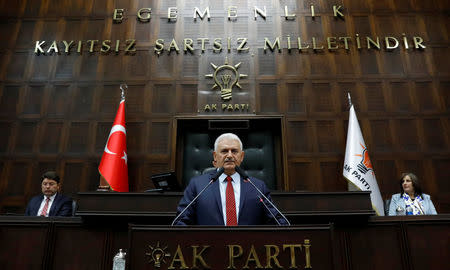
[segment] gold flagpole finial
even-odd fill
[[[127,84],[123,83],[124,84],[120,84],[121,94],[121,100],[125,100],[125,90],[128,89],[128,88]]]

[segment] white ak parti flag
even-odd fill
[[[373,169],[372,164],[369,157],[368,150],[364,141],[362,134],[353,105],[350,108],[348,128],[345,157],[343,172],[344,177],[362,191],[371,191],[370,195],[373,208],[379,216],[384,216],[384,211],[383,202]]]

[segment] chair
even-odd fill
[[[269,189],[276,189],[275,155],[273,134],[269,131],[247,131],[243,134],[238,134],[243,142],[244,146],[245,156],[244,160],[241,166],[249,175],[260,179],[265,182]],[[183,168],[182,183],[186,186],[192,177],[203,174],[205,169],[211,168],[212,162],[213,145],[217,134],[212,134],[205,132],[186,132],[184,139]]]
[[[204,174],[208,174],[217,170],[217,168],[213,167],[207,167],[209,168],[205,168],[202,172],[201,174],[203,175]]]
[[[76,200],[73,200],[72,203],[72,216],[76,216],[75,215],[77,208],[77,204]]]
[[[386,199],[384,202],[384,207],[385,215],[387,216],[389,215],[389,211],[391,200],[392,199]]]

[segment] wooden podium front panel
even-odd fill
[[[384,269],[407,269],[402,265],[404,250],[401,244],[402,242],[402,232],[399,224],[379,224],[376,226],[367,226],[363,225],[359,227],[351,227],[347,229],[349,234],[347,246],[348,246],[350,265],[350,269],[365,269],[369,270]]]
[[[450,255],[450,228],[449,224],[439,223],[430,221],[426,222],[418,223],[409,222],[405,225],[408,245],[410,247],[409,251],[409,255],[411,263],[414,267],[414,269],[445,269],[447,264],[447,270],[450,266],[449,253]]]
[[[54,230],[54,242],[52,259],[49,263],[51,264],[51,269],[57,269],[66,270],[74,269],[74,265],[78,269],[104,269],[106,249],[107,229],[92,227],[88,229],[85,227],[79,225],[65,224],[56,224]]]
[[[134,193],[104,192],[80,192],[78,195],[78,207],[76,215],[85,218],[97,218],[101,216],[103,221],[107,218],[112,218],[111,221],[117,222],[120,220],[124,222],[157,225],[169,225],[172,221],[176,214],[177,205],[182,197],[182,193],[178,192],[156,193]],[[293,224],[311,224],[315,223],[328,224],[329,222],[346,221],[356,218],[363,220],[375,214],[370,203],[370,192],[364,191],[353,192],[273,192],[271,196],[274,202]]]
[[[171,227],[131,226],[129,236],[130,242],[128,258],[128,269],[239,269],[276,268],[280,266],[286,269],[318,269],[329,270],[334,269],[333,260],[331,226],[323,226],[279,227],[237,227],[233,228],[221,227]],[[204,262],[198,257],[194,260],[195,254],[200,255]]]
[[[27,224],[22,226],[17,224],[4,225],[0,227],[0,245],[2,249],[0,253],[0,267],[3,269],[44,269],[44,264],[48,241],[48,224],[44,223],[38,223],[34,224]]]

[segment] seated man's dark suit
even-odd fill
[[[48,216],[72,216],[72,199],[59,193],[57,193],[51,206]],[[44,198],[44,195],[39,195],[32,198],[28,204],[25,213],[26,216],[36,216],[39,210],[41,203]]]
[[[224,221],[219,186],[219,179],[209,186],[205,191],[178,220],[174,225],[224,225]],[[240,181],[240,197],[238,225],[253,225],[276,224],[276,222],[260,200],[258,193],[252,185],[241,177]],[[185,190],[184,195],[177,208],[177,216],[192,200],[208,183],[215,172],[192,178]],[[269,191],[263,181],[255,178],[251,178],[252,182],[261,190],[266,197],[270,199]],[[282,225],[288,224],[286,222],[269,203],[265,202],[269,209]]]

